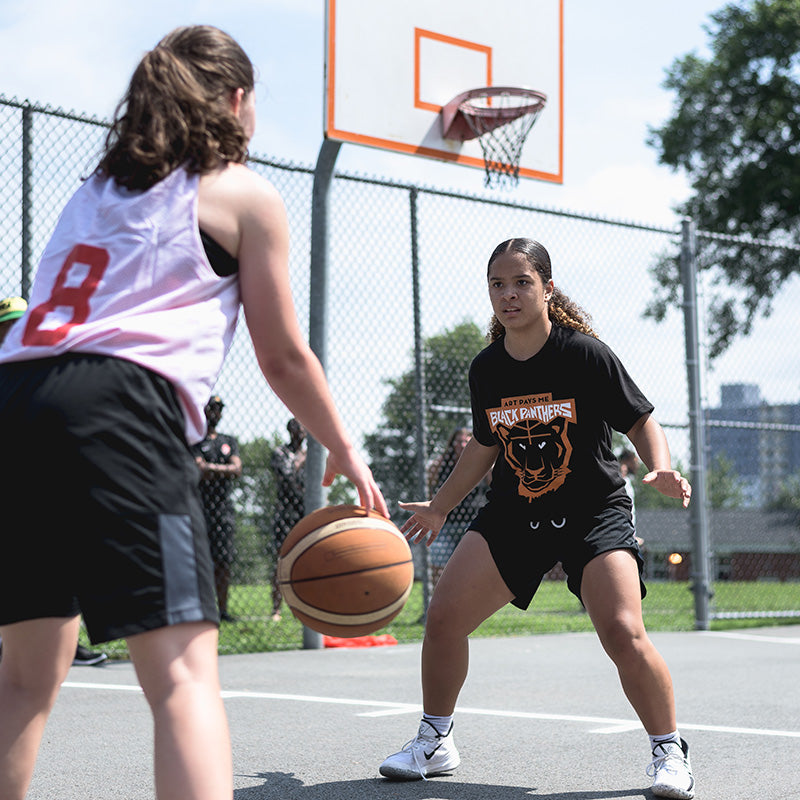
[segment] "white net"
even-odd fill
[[[530,96],[511,93],[502,93],[470,98],[462,103],[459,109],[464,118],[477,137],[483,153],[485,169],[485,186],[492,187],[517,184],[519,179],[519,167],[522,150],[526,139],[544,106],[544,101],[538,100],[532,101]]]

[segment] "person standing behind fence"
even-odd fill
[[[232,622],[237,621],[228,611],[228,600],[231,577],[231,567],[236,557],[235,538],[235,526],[236,518],[231,496],[233,481],[242,475],[242,466],[237,439],[230,435],[219,433],[217,429],[224,405],[220,395],[213,395],[205,407],[207,429],[205,438],[193,447],[200,474],[200,488],[214,569],[215,586],[221,621]]]
[[[446,521],[433,542],[429,542],[429,561],[431,569],[431,585],[435,586],[445,566],[475,515],[485,500],[485,492],[490,482],[492,472],[488,471],[479,485],[475,486],[459,505],[450,512]],[[443,453],[434,460],[428,471],[429,496],[433,497],[449,476],[467,444],[472,437],[471,428],[461,427],[454,430],[449,439]]]
[[[22,297],[12,296],[4,299],[0,301],[0,346],[3,343],[10,328],[19,318],[23,316],[27,308],[27,303]]]
[[[379,766],[382,775],[397,780],[421,779],[457,768],[461,760],[453,740],[453,713],[468,670],[469,635],[484,621],[508,603],[527,609],[545,574],[560,560],[568,577],[568,587],[585,606],[603,646],[615,664],[624,691],[649,736],[652,759],[646,771],[653,776],[652,793],[658,796],[689,799],[695,795],[687,745],[677,730],[672,682],[667,666],[648,637],[642,619],[642,567],[622,478],[611,448],[612,428],[626,434],[651,471],[642,480],[667,496],[689,503],[691,491],[688,481],[670,467],[670,453],[663,430],[651,415],[653,409],[612,351],[595,337],[586,314],[553,285],[550,257],[543,245],[530,239],[511,239],[498,245],[488,261],[487,280],[493,314],[489,344],[471,363],[469,378],[473,416],[473,435],[452,473],[431,501],[399,504],[413,514],[400,528],[411,541],[438,535],[451,511],[494,465],[488,498],[454,553],[433,592],[428,611],[422,651],[423,716],[416,736]],[[585,771],[585,758],[575,764]]]
[[[219,800],[233,796],[231,743],[218,674],[218,616],[211,559],[191,444],[203,439],[204,409],[231,344],[241,304],[259,366],[272,390],[329,452],[323,482],[328,486],[339,472],[355,483],[362,505],[387,514],[386,504],[367,465],[353,447],[334,404],[322,367],[303,337],[292,299],[288,268],[288,224],[278,190],[244,165],[255,124],[254,67],[233,38],[209,25],[174,29],[142,58],[117,111],[98,166],[67,203],[39,262],[27,312],[11,329],[0,353],[0,428],[15,462],[1,484],[0,564],[7,565],[0,586],[0,628],[4,649],[0,672],[0,798],[22,800],[29,785],[45,724],[74,657],[81,611],[92,643],[124,637],[153,717],[155,787],[158,800]]]
[[[273,514],[273,558],[277,558],[284,541],[289,532],[304,515],[305,473],[306,451],[304,445],[306,437],[306,431],[297,419],[291,418],[287,424],[289,439],[288,443],[275,447],[270,462],[276,484],[276,501]],[[280,612],[282,597],[277,577],[277,569],[273,567],[272,582],[272,619],[278,622],[281,618]]]

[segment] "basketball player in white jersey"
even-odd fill
[[[289,288],[287,219],[277,189],[243,165],[255,122],[253,65],[235,41],[214,27],[194,26],[174,30],[140,61],[118,110],[98,168],[71,198],[41,259],[26,314],[13,326],[0,352],[0,424],[16,465],[0,486],[4,523],[0,532],[0,633],[3,641],[0,686],[0,798],[22,800],[29,784],[45,723],[73,659],[81,612],[93,644],[124,637],[155,721],[155,788],[159,800],[218,800],[232,797],[232,758],[217,669],[218,616],[210,555],[190,445],[203,438],[204,410],[233,337],[240,303],[265,379],[295,417],[329,451],[325,484],[339,472],[356,484],[361,504],[387,514],[386,504],[366,464],[354,450],[334,406],[321,366],[301,335]]]

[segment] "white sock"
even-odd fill
[[[649,735],[651,751],[655,753],[655,748],[659,745],[663,745],[671,743],[677,744],[680,749],[681,745],[681,738],[678,730],[671,733],[653,736],[654,735]]]
[[[423,713],[423,719],[432,725],[440,734],[445,735],[449,733],[453,718],[453,715],[447,716],[440,716],[430,715],[426,713]]]

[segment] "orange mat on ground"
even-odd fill
[[[353,648],[392,645],[397,645],[397,640],[389,634],[382,635],[371,635],[347,638],[343,638],[326,635],[323,635],[323,643],[324,647],[349,647]]]

